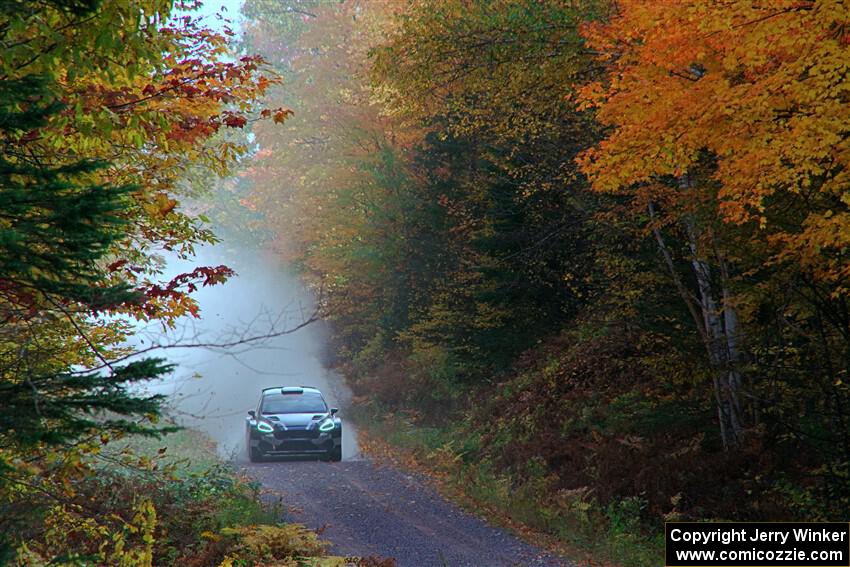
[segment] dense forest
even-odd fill
[[[360,396],[370,400],[376,415],[389,411],[438,435],[437,448],[451,453],[454,474],[472,486],[488,475],[504,480],[493,499],[514,510],[531,505],[536,524],[555,533],[577,523],[597,534],[607,529],[656,534],[663,519],[840,520],[850,507],[850,312],[848,308],[848,164],[850,160],[850,5],[845,1],[534,1],[286,2],[248,0],[246,43],[273,63],[284,81],[270,90],[268,101],[290,104],[295,115],[280,129],[256,125],[258,152],[246,173],[255,183],[245,198],[280,235],[280,247],[323,292],[324,308],[335,326],[334,351]]]
[[[185,474],[163,454],[113,449],[121,440],[171,432],[161,396],[140,394],[137,385],[173,370],[155,349],[147,356],[127,344],[138,321],[170,328],[179,317],[199,315],[191,292],[234,275],[227,266],[204,266],[164,281],[158,251],[190,259],[199,244],[217,242],[214,223],[223,219],[248,235],[272,235],[274,249],[310,283],[332,328],[329,357],[354,387],[363,429],[411,449],[431,472],[452,479],[476,505],[611,562],[655,564],[664,520],[847,520],[850,492],[850,9],[849,0],[342,0],[244,0],[242,32],[202,25],[191,0],[6,0],[0,8],[0,564],[252,565],[325,554],[316,533],[277,522],[257,501],[256,488],[216,465],[202,474]],[[326,556],[321,565],[354,564]]]

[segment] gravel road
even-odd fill
[[[280,461],[241,465],[245,472],[263,485],[271,498],[280,497],[287,510],[285,520],[302,523],[313,529],[323,529],[322,537],[332,542],[331,552],[342,555],[394,557],[400,567],[432,567],[567,566],[572,564],[535,548],[467,513],[445,500],[421,478],[385,465],[378,465],[367,459],[355,458],[337,463],[310,461]]]

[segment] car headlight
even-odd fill
[[[323,432],[327,432],[333,430],[335,426],[334,420],[330,419],[329,419],[325,421],[319,426],[319,430]]]
[[[257,423],[257,427],[258,431],[266,433],[270,433],[274,431],[274,429],[272,425],[266,422],[260,421]]]

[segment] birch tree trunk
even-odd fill
[[[740,360],[738,341],[739,328],[737,315],[734,308],[730,303],[731,295],[726,279],[722,277],[720,283],[722,303],[718,303],[715,298],[715,283],[712,279],[712,270],[700,250],[699,235],[692,221],[685,222],[691,256],[691,263],[697,282],[699,293],[699,306],[703,317],[704,333],[704,340],[713,374],[714,391],[717,405],[721,437],[725,450],[733,449],[741,445],[743,438],[743,430],[740,401],[741,377],[739,368]]]
[[[695,297],[688,292],[681,277],[677,272],[670,253],[659,230],[653,229],[658,246],[679,292],[693,317],[698,331],[706,349],[711,370],[721,437],[724,449],[729,450],[739,447],[743,440],[743,429],[742,410],[740,401],[742,380],[740,370],[741,358],[739,344],[741,332],[736,311],[732,305],[727,266],[722,258],[717,259],[721,274],[718,282],[713,280],[711,266],[700,244],[701,233],[693,219],[686,217],[683,222],[691,255],[691,266],[695,276],[699,294]],[[691,189],[690,177],[686,174],[679,178],[680,189]],[[655,211],[651,202],[648,207],[651,218],[655,219]],[[719,290],[720,302],[715,298]]]

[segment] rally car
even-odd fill
[[[256,409],[249,411],[246,420],[246,441],[249,457],[252,462],[262,461],[265,457],[282,456],[318,456],[335,462],[342,459],[342,420],[337,416],[338,408],[329,408],[321,392],[316,388],[305,386],[267,388],[263,390]]]

